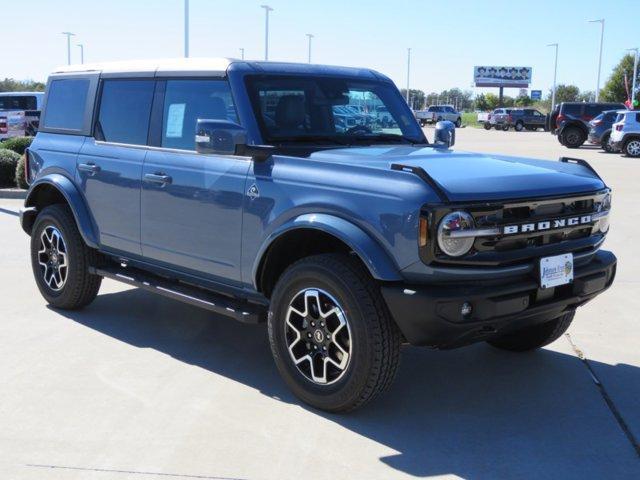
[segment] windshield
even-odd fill
[[[362,80],[355,80],[332,77],[282,76],[251,77],[247,78],[247,86],[257,120],[266,143],[272,144],[321,142],[344,145],[366,143],[426,143],[424,135],[397,89],[388,83]]]

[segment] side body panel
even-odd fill
[[[77,158],[76,182],[83,193],[92,212],[99,229],[99,243],[103,248],[134,254],[140,254],[140,195],[142,166],[146,153],[146,149],[107,143],[98,141],[88,136]],[[87,166],[95,168],[95,171],[86,170]]]
[[[251,160],[247,158],[205,155],[182,151],[152,150],[148,152],[144,165],[141,207],[142,254],[146,259],[200,274],[222,283],[234,285],[240,283],[240,267],[242,211],[246,177]],[[148,180],[154,175],[164,175],[170,177],[170,182],[163,184]]]

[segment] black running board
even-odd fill
[[[215,313],[231,317],[243,323],[261,323],[266,317],[266,309],[262,306],[241,301],[219,294],[180,282],[163,278],[131,267],[103,267],[93,269],[92,273],[121,282],[173,299],[209,310]]]

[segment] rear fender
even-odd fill
[[[56,173],[51,173],[37,179],[31,186],[27,195],[25,202],[25,209],[21,217],[22,227],[29,235],[38,212],[47,205],[39,202],[40,195],[46,190],[53,188],[64,197],[72,212],[81,235],[86,244],[93,248],[98,248],[97,233],[97,229],[88,209],[84,198],[70,179],[62,174]]]

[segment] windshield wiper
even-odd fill
[[[402,135],[387,133],[377,133],[375,134],[369,134],[363,135],[349,136],[346,138],[358,141],[380,142],[379,141],[385,142],[404,143],[408,143],[414,145],[422,142],[415,141],[406,137]]]
[[[342,137],[334,137],[318,135],[300,135],[302,136],[280,137],[271,139],[271,142],[275,144],[294,143],[315,143],[322,142],[327,144],[348,145],[350,144]]]

